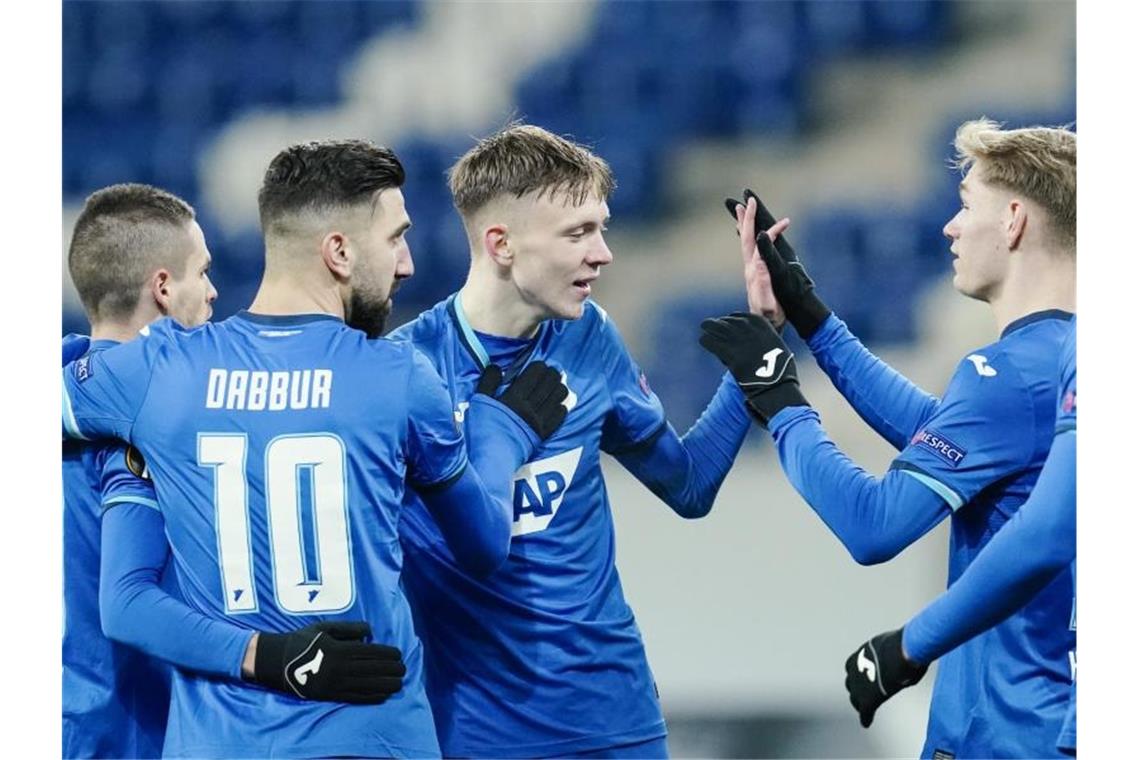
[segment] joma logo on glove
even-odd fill
[[[764,362],[755,372],[756,376],[762,378],[771,378],[775,370],[775,362],[779,355],[784,352],[782,348],[775,348],[765,353],[763,357]]]
[[[322,649],[318,649],[312,660],[296,668],[293,674],[294,678],[299,684],[304,685],[307,683],[310,674],[315,675],[319,672],[324,657],[324,653]]]
[[[875,681],[876,677],[876,668],[874,662],[867,658],[866,653],[866,647],[859,652],[857,660],[857,669],[867,677],[869,681]]]

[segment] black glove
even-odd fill
[[[320,622],[287,634],[259,633],[256,648],[253,681],[267,688],[309,700],[341,702],[356,704],[377,704],[401,690],[405,669],[400,650],[390,646],[364,642],[372,633],[367,622]]]
[[[846,661],[846,677],[845,684],[851,703],[859,714],[861,725],[865,728],[870,726],[877,708],[899,691],[918,682],[927,671],[929,665],[917,665],[904,658],[902,647],[902,629],[877,635],[860,646]]]
[[[808,340],[832,312],[815,294],[813,282],[804,269],[795,252],[784,235],[778,236],[774,244],[768,238],[766,230],[775,224],[776,220],[756,195],[748,188],[744,191],[745,203],[730,198],[725,200],[725,205],[735,221],[737,204],[746,205],[747,199],[754,198],[757,204],[756,224],[757,248],[769,271],[774,293],[788,320],[804,340]]]
[[[495,393],[502,379],[502,371],[493,364],[487,367],[480,378],[475,392],[488,395],[506,406],[531,427],[542,441],[548,438],[562,423],[568,411],[562,402],[567,398],[569,390],[562,382],[559,371],[540,361],[535,361],[526,366],[501,395],[496,397]]]
[[[750,313],[736,312],[729,316],[704,320],[701,324],[702,334],[699,342],[707,350],[716,355],[730,371],[745,394],[750,409],[765,427],[772,417],[785,407],[809,404],[799,389],[794,357],[776,331],[765,318]]]

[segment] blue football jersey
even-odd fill
[[[62,655],[62,756],[66,758],[114,757],[157,757],[161,754],[170,693],[168,668],[134,649],[108,640],[102,632],[99,607],[101,520],[103,510],[116,503],[133,502],[156,506],[154,489],[128,462],[127,446],[119,444],[90,444],[66,439],[63,444],[63,485],[64,629]],[[76,349],[89,347],[85,337],[78,341],[64,340],[64,363],[76,358],[88,363],[92,356],[76,357]],[[118,344],[102,340],[91,343],[91,351],[99,351]]]
[[[440,754],[423,682],[421,648],[399,580],[403,560],[397,530],[406,481],[423,488],[444,484],[462,473],[468,462],[465,445],[440,377],[409,344],[370,339],[331,316],[266,317],[243,312],[220,323],[185,330],[169,319],[152,324],[139,338],[65,371],[65,425],[73,435],[121,437],[138,447],[146,459],[164,515],[175,575],[185,602],[205,615],[259,630],[285,632],[325,619],[366,620],[376,641],[399,647],[408,670],[401,691],[381,705],[353,705],[304,701],[249,685],[176,671],[164,753],[174,756],[312,757],[328,755],[422,757]]]
[[[467,324],[458,296],[452,296],[393,333],[393,338],[410,340],[435,365],[450,391],[457,417],[461,419],[482,370],[490,361],[502,367],[507,381],[529,360],[542,360],[562,372],[570,392],[566,421],[516,473],[513,486],[514,518],[510,556],[504,566],[485,579],[463,573],[424,506],[411,493],[401,529],[407,567],[404,582],[416,615],[417,629],[425,644],[428,688],[444,755],[509,757],[558,755],[639,742],[665,736],[666,728],[639,630],[623,594],[615,563],[614,525],[600,465],[600,452],[617,453],[651,442],[666,426],[664,411],[603,310],[589,301],[580,320],[546,320],[532,340],[507,339],[478,334]]]
[[[1077,425],[1076,368],[1076,325],[1066,340],[1061,352],[1060,363],[1060,373],[1061,381],[1057,407],[1056,435],[1075,433]],[[1075,646],[1076,624],[1076,577],[1077,569],[1075,561],[1071,566],[1071,574],[1074,593],[1072,610],[1069,627],[1074,637],[1074,648],[1070,654],[1072,666],[1069,704],[1057,744],[1058,748],[1071,754],[1076,753],[1076,653]]]
[[[1058,389],[1057,355],[1072,329],[1071,313],[1056,311],[1033,313],[1008,325],[998,341],[967,356],[959,365],[933,417],[925,422],[893,464],[939,493],[952,509],[948,583],[953,583],[995,533],[1029,497],[1053,441]],[[1072,577],[1063,573],[1018,613],[942,657],[934,687],[923,757],[1031,757],[1057,756],[1055,742],[1067,709],[1070,684],[1068,652],[1074,647],[1074,636],[1068,629],[1073,596]]]

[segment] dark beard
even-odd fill
[[[345,323],[350,327],[363,331],[371,339],[377,338],[383,335],[385,324],[391,310],[391,301],[386,299],[380,302],[369,300],[359,292],[353,292],[350,298],[349,312]]]

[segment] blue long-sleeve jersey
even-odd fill
[[[246,685],[181,671],[175,673],[164,753],[173,756],[437,756],[439,750],[422,680],[422,653],[399,579],[403,559],[396,534],[405,484],[445,492],[468,475],[466,446],[438,374],[411,347],[385,340],[372,341],[331,316],[265,317],[244,312],[220,323],[186,331],[168,319],[154,323],[134,341],[101,353],[64,371],[65,428],[74,436],[117,436],[139,447],[146,459],[163,514],[179,591],[190,606],[217,621],[238,620],[254,629],[281,633],[323,619],[363,619],[371,624],[374,638],[401,648],[407,669],[402,691],[380,706],[306,702]],[[469,520],[483,513],[486,493],[476,488],[480,501],[468,502]],[[503,555],[509,526],[504,519]]]
[[[827,438],[814,411],[801,406],[783,410],[770,421],[782,465],[792,483],[858,561],[872,562],[887,560],[946,517],[951,516],[949,583],[957,579],[994,535],[1028,498],[1052,443],[1057,389],[1056,355],[1072,328],[1069,313],[1053,311],[1031,314],[1009,325],[997,342],[973,352],[962,361],[940,401],[922,392],[865,350],[832,315],[809,344],[821,366],[866,421],[901,451],[884,478],[874,478],[856,467]],[[1051,756],[1069,698],[1068,655],[1074,637],[1067,629],[1072,599],[1072,579],[1067,575],[1057,578],[1027,606],[1007,620],[943,657],[934,690],[923,757],[942,752],[957,756]]]
[[[406,561],[405,583],[425,647],[428,689],[444,755],[509,757],[546,756],[592,751],[663,738],[666,728],[638,627],[623,594],[615,563],[614,527],[600,464],[601,451],[611,453],[680,515],[693,518],[706,514],[751,424],[740,392],[731,380],[723,382],[708,410],[682,440],[666,422],[661,405],[602,308],[588,301],[581,319],[545,321],[532,339],[509,339],[476,333],[466,321],[459,298],[453,295],[392,335],[410,341],[426,355],[445,380],[458,418],[469,418],[468,402],[481,371],[491,362],[503,367],[508,379],[529,360],[543,360],[563,372],[570,391],[566,421],[513,476],[513,536],[509,558],[501,570],[487,578],[475,578],[458,566],[429,515],[411,494],[401,532]]]
[[[239,677],[242,658],[253,630],[211,620],[190,608],[177,596],[172,582],[162,582],[169,557],[161,515],[145,461],[137,450],[118,443],[88,444],[69,442],[64,447],[81,447],[92,452],[94,460],[104,462],[99,478],[102,508],[95,518],[101,522],[83,529],[99,539],[99,568],[93,576],[98,582],[98,619],[104,634],[114,641],[131,646],[169,664],[227,677]],[[68,336],[64,342],[64,365],[78,359],[89,350],[99,351],[119,344],[115,341],[99,340],[92,343],[84,336]],[[146,698],[159,706],[169,702],[169,686]],[[161,726],[155,731],[157,746],[161,747],[166,715],[163,708]],[[67,499],[75,498],[79,489],[67,489]],[[162,671],[162,665],[149,662],[148,669]],[[81,518],[74,514],[70,526]]]
[[[64,624],[62,651],[62,756],[66,758],[107,757],[158,757],[161,753],[170,693],[168,668],[133,649],[113,641],[103,634],[99,610],[99,585],[102,532],[100,520],[105,509],[120,504],[155,504],[154,488],[130,468],[125,444],[98,445],[64,440],[62,456],[63,494]],[[63,343],[63,363],[83,357],[92,346],[86,337],[70,336]],[[115,344],[110,341],[94,341],[96,352]]]
[[[1076,329],[1062,347],[1059,371],[1060,380],[1055,437],[1040,476],[1029,499],[987,545],[952,586],[905,625],[903,639],[908,658],[921,663],[930,662],[996,624],[1031,601],[1061,572],[1072,573],[1075,588],[1076,554]],[[1058,740],[1058,748],[1075,752],[1075,686],[1070,709]],[[1070,625],[1075,631],[1075,596]]]

